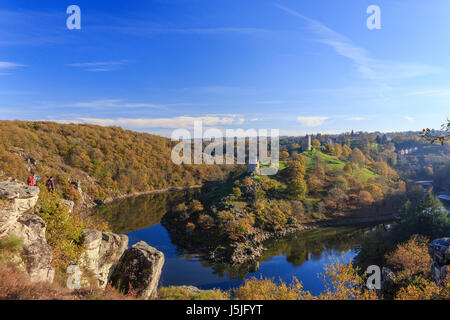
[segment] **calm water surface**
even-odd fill
[[[268,240],[265,244],[266,250],[256,263],[245,264],[238,267],[225,264],[213,264],[206,262],[174,245],[168,232],[160,223],[161,219],[170,208],[183,201],[187,201],[192,198],[194,192],[174,192],[169,193],[143,196],[121,200],[98,208],[96,212],[106,218],[112,227],[114,232],[128,234],[131,245],[139,241],[143,241],[163,252],[165,256],[165,262],[160,282],[162,286],[177,285],[193,285],[203,289],[217,288],[228,289],[239,286],[246,278],[257,277],[280,279],[286,282],[290,283],[295,275],[303,284],[305,289],[316,295],[323,290],[323,285],[319,274],[323,272],[324,266],[330,263],[332,259],[351,258],[356,255],[356,249],[361,242],[364,233],[370,232],[371,228],[330,228],[301,232],[276,240]]]

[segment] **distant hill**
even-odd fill
[[[177,186],[189,186],[202,183],[206,180],[223,180],[227,175],[233,166],[197,165],[174,165],[170,157],[173,142],[169,139],[145,133],[134,132],[117,127],[105,127],[83,124],[61,124],[53,122],[0,121],[0,180],[11,177],[25,182],[31,171],[35,171],[43,180],[51,175],[55,176],[58,192],[68,199],[78,200],[79,195],[71,185],[71,181],[80,181],[82,190],[93,199],[103,199],[107,197],[123,194],[153,190]]]

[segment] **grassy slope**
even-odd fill
[[[349,162],[347,161],[338,159],[337,157],[320,152],[320,151],[313,150],[311,151],[307,151],[302,153],[306,160],[307,173],[308,171],[309,173],[312,169],[314,161],[314,156],[318,156],[321,161],[323,161],[325,168],[323,169],[327,170],[331,169],[334,170],[336,169],[343,170],[344,166]],[[367,168],[363,168],[363,169],[356,173],[352,174],[359,182],[364,182],[371,178],[376,178],[378,175],[371,170]]]

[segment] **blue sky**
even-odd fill
[[[174,128],[191,128],[194,119],[202,119],[206,125],[221,128],[279,128],[284,135],[298,135],[308,133],[335,133],[353,130],[384,131],[419,130],[424,127],[438,128],[450,114],[450,106],[450,2],[446,0],[370,0],[267,1],[263,0],[190,0],[68,1],[3,0],[0,4],[0,119],[47,120],[114,125],[168,136]],[[81,8],[81,30],[68,30],[66,26],[66,8],[73,3]],[[381,10],[381,30],[369,30],[366,26],[367,6],[377,4]]]

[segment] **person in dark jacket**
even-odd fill
[[[48,191],[53,193],[55,190],[55,184],[53,176],[52,176],[47,180],[46,185],[48,189]]]

